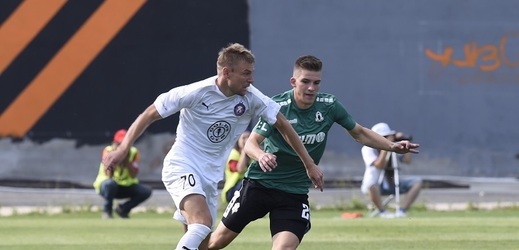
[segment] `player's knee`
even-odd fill
[[[285,249],[297,249],[298,245],[299,245],[302,238],[300,239],[298,236],[291,232],[285,231],[275,234],[273,237],[272,249],[278,250]]]
[[[210,234],[211,230],[208,226],[201,224],[191,224],[187,226],[188,232],[189,232],[202,240],[204,239]]]

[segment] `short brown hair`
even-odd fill
[[[320,72],[322,69],[322,61],[316,57],[311,55],[303,55],[305,56],[300,56],[296,61],[294,66],[294,70],[301,69],[312,71]]]
[[[243,61],[248,62],[246,63],[254,64],[255,58],[251,51],[246,48],[242,45],[238,43],[232,43],[226,47],[221,49],[217,60],[217,71],[219,74],[224,67],[228,67],[232,69],[238,62]]]

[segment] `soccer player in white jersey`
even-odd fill
[[[209,244],[209,249],[219,249],[223,248],[236,238],[248,223],[269,214],[272,243],[272,249],[297,249],[305,234],[311,229],[310,216],[310,206],[308,200],[308,194],[311,183],[306,174],[305,168],[298,159],[294,151],[284,142],[278,129],[273,127],[261,117],[245,145],[245,151],[254,161],[250,164],[245,176],[242,188],[237,192],[229,203],[217,228],[211,236]],[[271,98],[281,105],[280,112],[284,114],[299,135],[314,162],[318,163],[324,153],[329,131],[333,124],[337,123],[344,128],[356,141],[371,147],[402,153],[412,152],[417,154],[416,148],[420,146],[408,141],[392,142],[369,129],[358,124],[334,95],[320,92],[322,62],[314,56],[301,56],[296,60],[290,81],[292,89]]]
[[[217,183],[222,179],[226,161],[231,149],[253,119],[259,117],[277,128],[301,159],[314,186],[322,190],[323,174],[305,149],[297,134],[284,116],[279,112],[280,106],[262,93],[252,85],[255,58],[253,54],[241,44],[234,43],[221,50],[217,60],[217,75],[197,82],[175,88],[158,96],[153,104],[137,117],[128,130],[126,136],[118,148],[103,159],[103,164],[109,167],[114,166],[122,160],[131,146],[151,123],[180,111],[179,122],[176,133],[176,140],[164,161],[162,180],[177,208],[174,218],[187,225],[187,231],[177,244],[176,249],[207,249],[207,243],[216,217],[218,197]]]

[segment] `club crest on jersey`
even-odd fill
[[[315,121],[317,122],[321,122],[325,119],[324,118],[321,112],[317,111],[315,115]]]
[[[226,121],[218,121],[211,125],[207,131],[207,136],[210,141],[214,143],[218,143],[223,141],[229,134],[231,130],[231,124]]]
[[[234,113],[236,116],[240,116],[244,114],[246,110],[245,105],[241,102],[237,104],[234,108]]]

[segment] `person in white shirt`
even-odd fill
[[[373,148],[364,145],[361,150],[362,155],[365,165],[365,171],[361,186],[361,190],[364,194],[368,194],[371,201],[376,208],[378,216],[382,218],[407,217],[406,213],[419,194],[422,186],[422,178],[414,177],[399,178],[393,175],[394,170],[390,152]],[[405,199],[399,209],[393,214],[386,211],[383,204],[381,196],[386,195],[396,194],[395,182],[395,178],[398,178],[399,188],[399,194],[406,194]],[[386,138],[391,141],[409,140],[409,138],[404,138],[402,132],[398,132],[391,130],[387,123],[377,123],[372,128],[373,131]],[[397,161],[408,164],[411,162],[411,153],[396,155]]]
[[[180,112],[175,142],[165,158],[162,173],[162,180],[177,208],[174,218],[187,225],[187,230],[177,244],[176,249],[207,249],[208,238],[216,218],[218,198],[217,183],[222,180],[226,160],[235,143],[251,122],[258,116],[277,128],[301,159],[314,186],[322,191],[323,183],[323,173],[313,161],[296,133],[285,117],[279,112],[280,106],[252,85],[255,59],[253,54],[241,44],[233,43],[220,51],[217,61],[217,75],[197,82],[177,87],[158,96],[153,104],[140,114],[129,128],[125,138],[117,149],[106,156],[102,161],[105,166],[114,166],[123,159],[130,147],[149,125],[158,120]],[[275,157],[263,160],[275,162]]]

